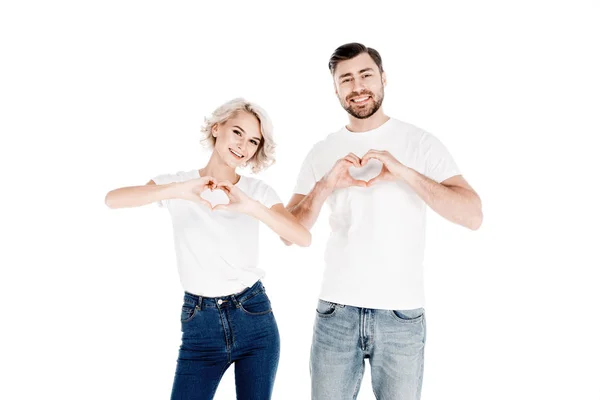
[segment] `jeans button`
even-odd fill
[[[220,298],[217,302],[218,305],[221,305],[223,302]]]

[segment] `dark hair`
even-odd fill
[[[341,46],[336,49],[330,58],[329,63],[329,68],[331,73],[333,74],[339,62],[351,59],[363,53],[368,53],[378,67],[381,74],[383,72],[382,61],[381,57],[378,51],[374,49],[366,47],[363,44],[354,42],[355,43],[348,43]]]

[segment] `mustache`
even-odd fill
[[[351,92],[346,98],[347,101],[349,101],[354,98],[356,97],[360,97],[366,95],[370,96],[374,98],[374,96],[372,92],[367,90],[364,90],[360,92]]]

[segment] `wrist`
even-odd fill
[[[259,216],[261,212],[262,211],[266,208],[263,204],[253,199],[248,199],[248,204],[246,208],[246,213],[250,216],[255,217],[255,218]]]
[[[415,175],[416,171],[408,167],[403,165],[399,172],[397,177],[398,179],[408,183],[414,176]]]
[[[161,185],[168,199],[172,199],[183,198],[183,191],[181,187],[182,182],[174,182],[162,185]]]

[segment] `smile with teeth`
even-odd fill
[[[363,104],[367,102],[370,98],[370,96],[366,95],[367,96],[356,97],[352,99],[351,98],[351,102],[353,102],[359,104]]]
[[[230,148],[229,151],[235,156],[240,159],[244,157],[242,154],[235,151]]]

